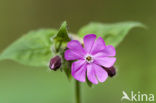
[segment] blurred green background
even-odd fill
[[[156,34],[156,0],[0,0],[0,53],[10,44],[25,33],[29,31],[34,29],[45,28],[59,28],[60,24],[65,20],[69,23],[69,31],[76,33],[80,27],[92,21],[96,21],[106,23],[111,23],[123,21],[138,21],[144,23],[148,28],[147,30],[141,29],[133,29],[117,49],[117,75],[112,79],[108,79],[105,83],[97,85],[90,89],[84,82],[82,85],[82,95],[83,103],[119,103],[122,96],[122,92],[123,90],[130,94],[130,91],[145,93],[149,93],[156,94],[156,58],[156,40],[155,42]],[[30,67],[19,64],[12,61],[0,61],[0,103],[74,103],[74,88],[73,81],[71,82],[68,81],[64,73],[58,72],[48,72],[48,68],[38,68]]]

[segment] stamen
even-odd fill
[[[89,63],[93,62],[93,57],[90,55],[86,55],[85,58],[85,60]]]
[[[85,59],[87,59],[87,61],[91,61],[93,59],[89,56]]]

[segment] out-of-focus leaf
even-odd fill
[[[120,22],[122,23],[109,24],[95,23],[91,23],[81,28],[78,33],[80,37],[82,37],[87,34],[97,34],[95,35],[100,36],[105,40],[106,44],[112,45],[116,47],[124,38],[132,28],[137,27],[144,27],[144,25],[138,22]]]
[[[57,33],[57,30],[53,29],[44,29],[40,30],[32,31],[26,34],[17,40],[2,52],[0,56],[0,60],[10,59],[23,64],[33,66],[47,66],[49,62],[50,58],[55,54],[52,52],[51,51],[51,47],[52,43],[50,39],[52,37]]]

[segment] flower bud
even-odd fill
[[[49,67],[50,69],[55,71],[60,68],[61,64],[61,57],[57,56],[53,57],[50,61]]]
[[[116,70],[114,66],[113,66],[109,68],[103,67],[107,72],[110,77],[112,77],[116,74]]]

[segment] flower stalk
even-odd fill
[[[75,81],[75,98],[76,102],[74,103],[81,103],[81,91],[80,88],[81,90],[80,85],[80,81],[79,83],[76,79]]]

